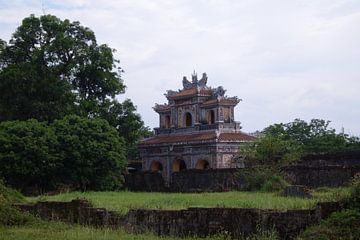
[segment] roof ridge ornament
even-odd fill
[[[191,76],[192,76],[192,82],[189,81],[185,75],[183,78],[183,87],[184,89],[197,88],[205,88],[207,84],[207,80],[208,78],[206,73],[204,72],[202,75],[202,77],[199,81],[197,75],[197,74],[194,69],[194,71]]]

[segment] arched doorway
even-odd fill
[[[177,159],[173,161],[172,172],[178,172],[186,169],[186,165],[184,161],[185,160],[181,160]]]
[[[170,117],[171,116],[167,115],[165,117],[165,128],[170,128]]]
[[[153,161],[150,168],[152,172],[160,172],[164,169],[163,168],[162,164],[158,161]]]
[[[198,160],[198,162],[196,164],[195,168],[198,169],[202,170],[209,169],[210,167],[209,162],[205,160]]]
[[[184,116],[184,120],[185,126],[186,127],[192,126],[192,117],[191,113],[187,112]]]
[[[213,110],[209,110],[207,116],[208,124],[214,124],[215,122],[215,111]]]

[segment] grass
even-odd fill
[[[47,222],[39,220],[37,223],[29,224],[22,226],[0,226],[0,239],[5,240],[46,240],[50,239],[55,240],[90,240],[94,239],[99,240],[118,240],[147,239],[151,240],[156,239],[165,239],[163,240],[172,239],[177,239],[168,237],[166,238],[160,238],[156,236],[149,234],[142,234],[136,235],[127,233],[121,229],[117,230],[107,229],[99,229],[74,225],[69,225],[64,223],[56,222]]]
[[[305,209],[314,207],[319,201],[334,201],[349,194],[348,188],[337,188],[333,189],[327,188],[322,188],[314,191],[312,199],[307,199],[283,197],[276,193],[254,192],[240,192],[204,193],[167,193],[133,192],[122,191],[120,192],[75,192],[67,193],[51,196],[43,196],[26,198],[29,202],[35,202],[40,200],[57,201],[69,201],[78,198],[83,198],[87,199],[96,207],[101,207],[119,212],[124,214],[131,209],[145,208],[148,209],[161,209],[172,210],[185,209],[191,207],[208,207],[251,208],[286,210],[291,209]]]

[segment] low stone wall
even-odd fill
[[[178,211],[132,210],[127,214],[125,227],[128,231],[137,233],[150,232],[160,236],[165,235],[184,237],[187,236],[196,236],[203,237],[219,233],[225,233],[237,238],[255,233],[260,229],[265,230],[274,230],[278,232],[280,239],[291,239],[307,227],[315,224],[333,212],[341,208],[340,203],[321,203],[315,209],[309,210],[291,210],[283,212],[274,210],[246,209],[228,208],[193,208]]]
[[[240,189],[243,182],[236,174],[239,169],[211,169],[205,170],[191,169],[178,172],[172,174],[171,184],[170,187],[171,191],[180,192],[199,192],[203,191],[212,192],[216,192],[227,191],[236,189]]]
[[[125,175],[125,182],[124,187],[129,190],[134,191],[138,191],[157,192],[165,192],[170,190],[166,187],[165,182],[161,174],[156,172],[142,171],[144,172],[136,172]]]
[[[129,232],[134,233],[143,233],[150,232],[156,235],[161,236],[167,235],[180,237],[191,236],[196,236],[203,237],[219,233],[225,233],[237,238],[257,232],[258,229],[266,230],[270,230],[274,229],[278,232],[281,239],[291,239],[308,226],[318,223],[322,219],[328,217],[332,212],[340,210],[342,207],[340,203],[328,202],[330,203],[319,203],[315,209],[307,210],[293,210],[285,211],[252,209],[224,208],[192,208],[185,210],[147,210],[143,209],[135,210],[131,210],[124,216],[117,213],[100,208],[94,208],[87,202],[83,200],[74,200],[70,202],[39,202],[33,205],[14,205],[20,209],[32,213],[43,219],[50,220],[59,220],[71,223],[101,227],[110,227],[114,228],[123,227]]]
[[[310,187],[321,187],[325,186],[330,187],[337,187],[349,183],[354,175],[360,171],[360,151],[350,151],[352,152],[317,155],[310,155],[305,157],[300,161],[294,165],[288,166],[284,168],[290,182],[297,185],[304,185]]]
[[[94,208],[88,201],[84,200],[77,200],[79,199],[68,202],[64,202],[46,201],[38,202],[32,205],[26,204],[19,204],[13,205],[18,209],[29,212],[45,220],[58,220],[69,223],[74,223],[84,225],[88,225],[101,227],[105,226],[110,227],[116,227],[120,226],[124,224],[124,217],[117,213],[112,211],[109,211],[103,208]]]

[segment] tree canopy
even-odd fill
[[[141,137],[148,136],[151,132],[145,126],[133,103],[128,99],[121,103],[115,98],[119,94],[124,93],[125,86],[121,77],[122,70],[119,66],[119,60],[115,59],[113,50],[105,44],[98,45],[93,31],[77,22],[72,22],[49,15],[38,17],[32,15],[24,19],[8,43],[0,39],[0,121],[36,119],[42,121],[53,122],[57,119],[61,119],[68,115],[74,114],[79,116],[92,118],[99,117],[106,120],[117,129],[120,136],[124,137],[128,158],[138,158],[137,143]]]
[[[293,122],[276,124],[271,125],[263,130],[264,136],[270,136],[288,141],[295,141],[301,145],[302,147],[303,154],[314,154],[335,152],[360,148],[360,140],[359,138],[342,133],[336,133],[336,130],[330,127],[331,121],[319,119],[313,119],[309,122],[299,119],[295,119]]]
[[[110,190],[117,189],[121,186],[126,165],[124,140],[118,136],[116,129],[110,126],[107,121],[97,118],[92,119],[84,118],[74,115],[69,115],[62,120],[56,120],[51,126],[33,119],[25,121],[9,121],[0,123],[0,167],[0,177],[13,187],[23,190],[34,187],[38,190],[52,190],[61,185],[70,186],[75,189],[86,190]]]
[[[13,186],[22,189],[30,186],[42,189],[52,189],[62,184],[70,185],[78,189],[108,190],[117,188],[121,185],[127,158],[136,158],[138,154],[136,146],[140,138],[150,134],[130,99],[120,102],[115,98],[126,90],[121,75],[123,71],[114,55],[115,50],[104,44],[98,44],[94,32],[78,23],[60,19],[51,15],[36,16],[31,15],[22,21],[8,42],[0,40],[0,164],[0,176]]]
[[[88,28],[81,26],[79,22],[63,21],[54,16],[46,15],[39,17],[32,15],[24,19],[7,44],[3,41],[0,42],[0,96],[0,115],[3,120],[23,120],[34,118],[41,120],[52,121],[73,113],[85,116],[98,116],[102,107],[115,98],[116,94],[124,92],[125,88],[120,75],[122,71],[113,55],[114,50],[104,44],[98,45],[94,33]]]

